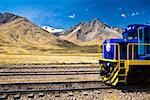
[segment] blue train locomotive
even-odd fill
[[[123,84],[140,82],[144,82],[149,81],[150,77],[150,25],[138,24],[131,24],[133,25],[128,25],[126,29],[124,29],[122,35],[122,39],[108,39],[104,41],[101,47],[102,47],[101,53],[99,53],[103,55],[100,57],[99,58],[100,70],[100,74],[104,82],[106,83],[114,86],[118,84]]]

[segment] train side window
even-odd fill
[[[145,41],[148,43],[150,43],[150,29],[149,28],[145,28],[144,31],[145,34],[146,32],[145,37]]]
[[[133,39],[136,39],[137,41],[138,37],[138,31],[135,31],[133,35]]]
[[[135,39],[133,37],[133,33],[129,32],[128,35],[128,40],[130,40]]]
[[[143,37],[142,30],[141,28],[139,31],[139,40],[141,41]]]

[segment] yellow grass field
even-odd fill
[[[67,63],[98,63],[98,54],[96,53],[74,53],[70,54],[49,54],[48,56],[44,55],[12,55],[0,54],[0,63],[3,64],[37,64],[35,63],[40,64],[47,64],[54,63],[58,64]]]

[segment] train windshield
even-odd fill
[[[137,39],[138,35],[138,31],[135,31],[131,32],[125,33],[123,38],[127,40]]]
[[[136,39],[137,39],[138,35],[138,32],[136,31],[132,32],[129,32],[128,34],[128,38],[129,40]]]

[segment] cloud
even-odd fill
[[[135,16],[137,14],[133,13],[132,14],[131,16]]]
[[[76,15],[74,14],[67,16],[72,19],[76,18]]]
[[[121,16],[121,17],[126,18],[127,18],[126,14],[122,13]]]
[[[143,10],[140,12],[143,16],[145,13],[145,11]]]
[[[131,16],[136,16],[140,13],[138,12],[134,13],[133,12]]]
[[[136,15],[140,14],[138,13],[140,12],[136,12]]]
[[[89,12],[88,11],[90,10],[86,8],[85,11]]]
[[[122,8],[117,8],[120,10],[122,10]]]

